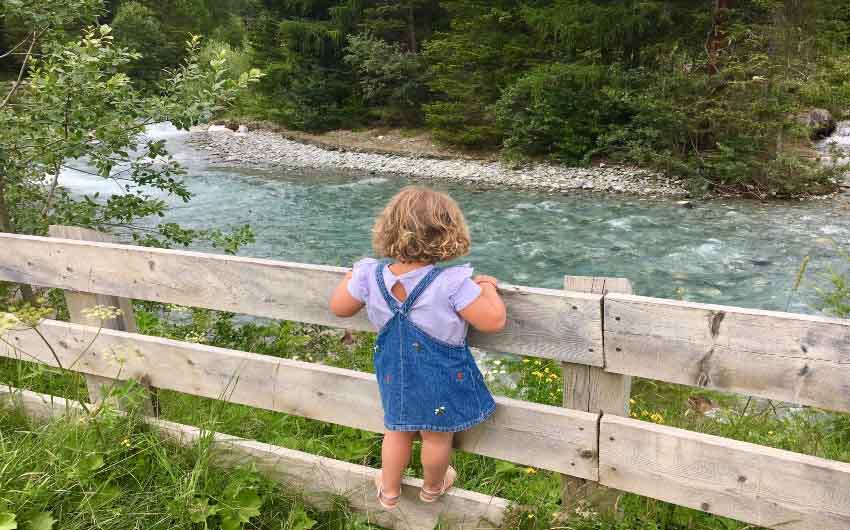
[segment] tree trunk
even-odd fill
[[[724,29],[727,16],[726,11],[732,7],[732,0],[715,0],[714,4],[712,26],[707,45],[708,55],[708,61],[707,70],[710,76],[715,74],[719,71],[718,64],[718,55],[726,43],[726,37]]]
[[[408,20],[409,42],[410,49],[411,53],[418,53],[418,44],[416,34],[415,20],[414,13],[414,7],[413,2],[408,4]]]
[[[14,230],[7,205],[5,193],[5,177],[0,176],[0,231],[10,233],[14,233]]]

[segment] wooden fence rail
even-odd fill
[[[372,374],[258,354],[54,321],[44,321],[38,329],[52,346],[63,367],[75,371],[107,378],[143,380],[154,387],[286,413],[375,432],[383,432],[382,412],[377,385]],[[458,436],[457,445],[462,450],[595,480],[598,466],[596,461],[597,415],[584,412],[499,397],[497,411],[490,420]],[[0,356],[57,366],[56,358],[32,329],[7,332],[0,344]]]
[[[636,376],[804,404],[839,411],[850,411],[850,321],[811,316],[681,302],[614,293],[586,293],[504,286],[510,321],[505,332],[491,336],[473,335],[472,343],[485,349],[529,355],[592,367],[605,377]],[[850,529],[850,465],[616,416],[594,410],[571,410],[499,397],[495,417],[457,438],[461,450],[549,470],[774,529]],[[365,319],[338,320],[326,310],[327,297],[345,269],[111,244],[0,234],[0,280],[134,299],[141,299],[312,323],[369,329]],[[382,431],[377,385],[370,374],[238,351],[56,321],[44,321],[39,327],[65,368],[101,378],[143,380],[154,387],[263,408],[372,431]],[[316,457],[230,437],[236,456],[259,460],[271,474],[298,484],[298,469],[307,470]],[[473,515],[449,526],[460,528],[486,527],[504,514],[505,502],[464,491],[461,500],[448,502],[439,515],[454,520],[465,512]],[[2,337],[0,356],[53,365],[58,361],[32,330],[13,330]],[[426,528],[435,521],[433,510],[398,519],[374,519],[393,528]],[[372,471],[325,460],[343,482],[361,484]],[[196,429],[172,424],[170,429],[191,441]],[[273,457],[295,466],[288,475],[269,463]],[[356,507],[370,512],[371,504],[349,497]]]
[[[337,318],[328,310],[328,301],[333,289],[346,272],[343,268],[182,251],[156,249],[105,243],[3,234],[0,238],[0,280],[129,298],[226,311],[256,316],[364,330],[372,329],[364,314],[348,320]],[[504,286],[504,295],[512,320],[503,332],[490,335],[471,333],[470,344],[482,348],[598,366],[603,366],[601,320],[601,295],[522,287]]]

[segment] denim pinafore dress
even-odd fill
[[[418,328],[408,315],[419,297],[443,270],[435,267],[420,281],[401,305],[387,290],[384,280],[382,264],[375,268],[377,284],[393,316],[379,331],[375,347],[374,363],[384,412],[385,427],[392,431],[426,431],[457,432],[465,430],[487,419],[495,410],[495,401],[490,393],[465,341],[463,345],[451,345],[433,337]]]

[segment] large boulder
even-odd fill
[[[835,132],[837,124],[835,120],[829,111],[824,109],[814,108],[797,115],[798,121],[809,129],[812,139],[821,139],[826,137]]]

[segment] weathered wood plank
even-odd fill
[[[74,371],[121,379],[145,379],[155,387],[277,411],[377,432],[383,432],[382,412],[377,385],[372,374],[203,345],[126,333],[46,320],[38,328],[53,346],[63,366]],[[496,414],[486,422],[457,436],[457,448],[466,451],[591,479],[597,477],[596,443],[597,415],[499,397]],[[0,355],[56,366],[53,357],[33,330],[9,331],[0,342]]]
[[[850,464],[837,462],[756,445],[615,416],[604,416],[601,421],[600,438],[600,482],[604,485],[769,528],[785,530],[845,530],[850,527]]]
[[[628,416],[631,385],[631,378],[617,373],[609,373],[599,368],[571,363],[562,363],[564,379],[564,407],[596,413],[600,412]],[[628,279],[622,278],[565,276],[565,289],[602,295],[606,296],[610,293],[632,294],[632,285]]]
[[[94,292],[128,298],[157,301],[266,317],[365,330],[372,330],[364,314],[352,319],[339,319],[328,311],[328,300],[335,285],[347,270],[337,267],[296,264],[269,260],[101,243],[82,242],[22,235],[0,234],[0,280],[32,284],[86,292]],[[483,349],[535,356],[598,366],[603,364],[600,295],[500,285],[508,310],[508,324],[503,332],[487,335],[474,332],[470,334],[470,344]]]
[[[604,299],[606,371],[694,386],[706,387],[842,411],[850,411],[850,321],[807,315],[800,315],[654,299],[642,297],[610,294]]]
[[[81,324],[100,326],[110,329],[135,333],[137,329],[132,301],[127,299],[103,294],[69,291],[65,290],[64,294],[71,322]],[[60,238],[111,243],[113,239],[107,234],[93,230],[77,227],[53,225],[49,227],[49,236]],[[92,401],[100,401],[106,397],[115,380],[94,375],[85,375],[89,396]],[[92,320],[85,311],[96,306],[113,307],[121,310],[121,314],[109,319],[99,320]],[[146,400],[145,406],[147,413],[153,414],[155,410],[152,400]]]
[[[570,409],[592,412],[628,416],[631,387],[631,376],[605,372],[602,368],[572,363],[562,363],[563,383],[563,406]],[[618,495],[616,491],[599,488],[596,482],[564,475],[562,479],[562,506],[570,507],[580,500],[589,500],[599,508],[608,508],[615,506]],[[621,278],[565,276],[565,289],[575,291],[605,295],[611,292],[631,294],[632,286],[628,279]]]
[[[688,342],[705,346],[705,352],[713,345],[724,346],[730,350],[806,359],[815,359],[840,363],[850,363],[850,320],[714,305],[660,299],[631,295],[609,294],[605,300],[605,331],[614,334],[646,335],[675,341]]]
[[[397,511],[387,512],[380,508],[375,498],[373,479],[378,470],[220,433],[212,433],[216,465],[228,467],[254,464],[260,472],[287,487],[303,494],[306,501],[320,509],[331,507],[334,497],[345,497],[354,511],[366,514],[369,521],[387,528],[403,530],[431,530],[441,521],[444,528],[457,530],[494,529],[499,527],[509,503],[504,499],[453,487],[439,503],[425,504],[417,499],[423,480],[407,477],[403,478],[402,497]],[[77,404],[57,397],[26,391],[11,391],[5,387],[0,389],[0,399],[14,400],[29,414],[44,420],[56,415],[83,413]],[[191,446],[206,434],[199,428],[147,417],[147,422],[164,436],[182,445]]]
[[[698,344],[630,335],[620,335],[613,337],[606,335],[608,349],[606,356],[609,371],[691,386],[708,388],[817,407],[835,411],[850,412],[850,364],[767,355],[732,350],[719,346],[714,347],[710,355]]]

